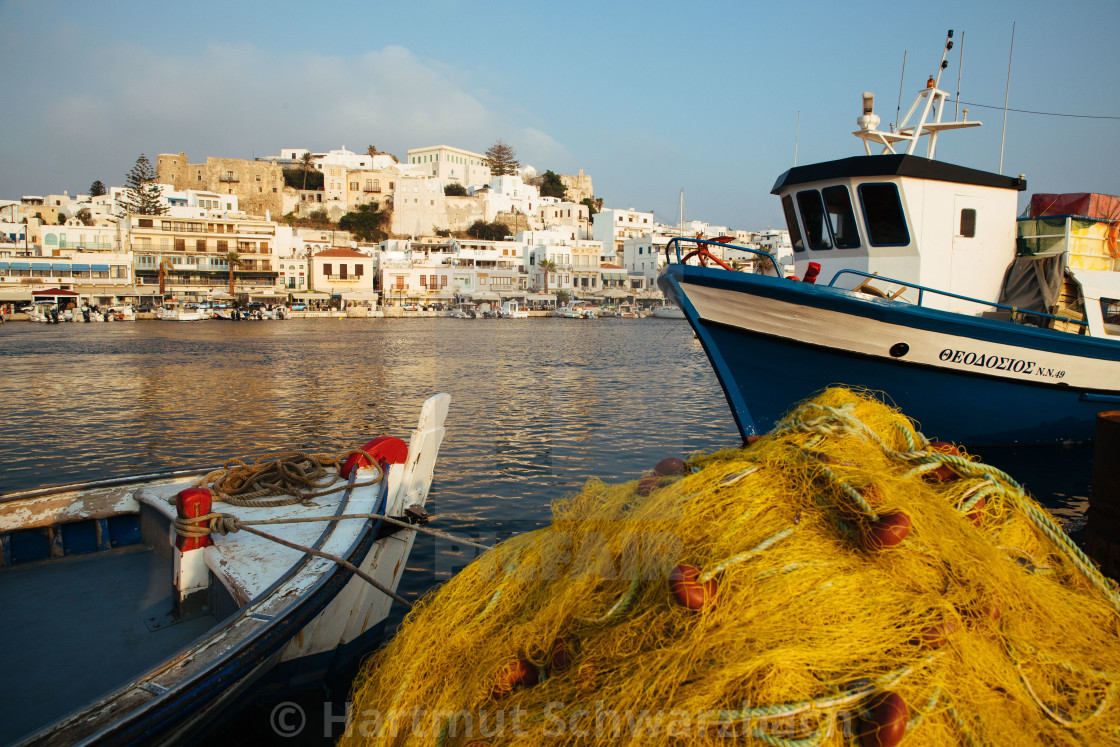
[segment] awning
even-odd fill
[[[30,269],[35,272],[44,272],[50,275],[51,271],[51,267],[50,264],[32,263],[30,265]]]
[[[74,272],[90,272],[90,264],[73,264],[70,269]]]
[[[330,295],[324,292],[300,292],[291,294],[294,299],[303,300],[329,300]]]
[[[378,296],[377,294],[371,291],[345,291],[340,294],[343,300],[366,300],[373,301],[377,300]]]
[[[71,265],[68,263],[52,263],[51,266],[52,272],[58,273],[61,272],[71,272]]]
[[[27,271],[31,269],[30,263],[26,262],[10,262],[10,269],[14,271],[16,270]]]
[[[91,266],[91,271],[98,272],[109,272],[109,265],[95,264]]]
[[[555,294],[550,294],[539,293],[535,294],[530,294],[522,296],[527,302],[538,301],[550,301],[554,302],[558,299]]]
[[[32,290],[32,294],[38,296],[70,297],[75,297],[79,295],[79,293],[72,291],[59,288],[51,288],[53,289],[37,290]]]
[[[234,297],[227,293],[223,292],[208,292],[208,298],[216,300],[232,300]]]
[[[0,262],[0,272],[7,272],[9,266],[8,262]]]
[[[500,294],[493,292],[478,292],[472,294],[471,297],[473,301],[500,301],[501,299]]]
[[[13,301],[28,301],[32,300],[32,294],[29,288],[4,288],[0,290],[0,302]]]
[[[614,289],[609,289],[602,291],[601,295],[605,298],[624,298],[633,295],[632,293],[624,290]]]
[[[627,278],[628,274],[623,271],[603,271],[601,275],[603,279],[614,280],[623,280]]]

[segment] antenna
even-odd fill
[[[998,173],[1002,173],[1003,168],[1004,148],[1006,132],[1007,112],[1011,66],[1012,59],[1015,28],[1015,22],[1013,22],[1011,41],[1011,45],[1009,51],[1009,62],[1006,87],[1005,90],[1005,101],[1003,119],[1003,129],[1001,137],[1001,147],[999,167]]]
[[[894,132],[895,128],[899,123],[901,98],[905,72],[907,52],[904,49],[904,55],[902,67],[902,71],[900,77],[900,84],[898,102],[896,106],[896,115],[895,122],[891,124],[890,128],[891,132]]]
[[[947,57],[948,52],[953,48],[953,42],[952,40],[954,32],[951,28],[947,33],[947,38],[945,47],[943,51],[942,59],[939,66],[934,87],[939,87],[940,78],[942,73],[948,66]]]
[[[962,31],[959,62],[958,67],[958,76],[956,96],[954,115],[954,120],[958,120],[958,113],[960,100],[959,99],[961,79],[961,76],[963,72],[963,52],[965,40],[965,32]]]
[[[795,132],[795,149],[793,162],[793,166],[797,166],[798,154],[799,128],[800,111],[798,111]]]

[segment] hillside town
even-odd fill
[[[765,250],[778,257],[789,251],[786,230],[743,231],[692,220],[669,226],[656,220],[652,211],[603,206],[589,174],[559,175],[517,163],[512,149],[499,141],[485,155],[445,145],[410,149],[403,161],[372,146],[360,154],[343,148],[322,152],[293,148],[252,160],[210,157],[193,164],[185,152],[157,154],[154,165],[142,155],[122,186],[93,185],[87,195],[55,194],[0,201],[0,307],[11,312],[48,288],[71,295],[88,306],[220,303],[235,306],[253,303],[324,310],[450,309],[457,305],[513,303],[525,309],[553,309],[567,302],[663,304],[655,280],[673,236],[701,237]],[[748,267],[756,256],[716,245],[723,259]]]

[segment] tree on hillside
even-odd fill
[[[91,211],[87,208],[82,208],[76,212],[75,217],[77,219],[85,226],[92,226],[95,222],[92,217]]]
[[[340,229],[351,232],[361,241],[372,242],[382,241],[387,237],[387,233],[381,228],[388,216],[380,212],[371,205],[367,204],[358,205],[357,211],[349,212],[341,217],[338,224]]]
[[[107,194],[106,186],[99,180],[95,180],[91,185],[89,191],[89,195],[92,197],[101,196]]]
[[[596,199],[589,197],[583,199],[580,203],[589,207],[589,217],[593,216],[601,210],[602,202],[602,198]]]
[[[482,240],[497,241],[504,240],[509,233],[509,229],[504,223],[488,223],[481,220],[477,220],[466,230],[469,237]]]
[[[286,168],[282,170],[285,186],[298,190],[305,189],[313,191],[322,191],[324,187],[324,177],[323,173],[312,168],[310,172],[305,171],[301,168]]]
[[[143,215],[162,215],[168,212],[168,207],[161,203],[162,189],[156,182],[156,171],[145,155],[141,154],[134,166],[126,176],[126,191],[121,201],[127,213]]]
[[[563,200],[567,200],[566,189],[559,175],[548,169],[540,179],[539,189],[541,197],[555,197]]]
[[[312,156],[310,151],[305,151],[301,159],[304,177],[303,184],[303,189],[306,190],[306,186],[307,174],[311,167],[312,161]]]
[[[492,176],[506,175],[515,173],[520,164],[516,157],[516,151],[500,139],[485,152],[485,163],[490,169]]]
[[[461,184],[457,182],[451,182],[444,186],[444,190],[445,196],[467,196],[468,194],[467,189]]]

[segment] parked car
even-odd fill
[[[290,305],[290,310],[295,311],[306,311],[308,307],[307,307],[306,303],[297,302]]]

